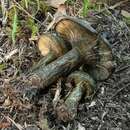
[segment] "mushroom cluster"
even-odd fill
[[[84,20],[79,19],[68,16],[63,16],[58,18],[53,27],[55,33],[48,33],[44,34],[39,38],[38,45],[40,52],[44,56],[38,64],[34,68],[29,75],[29,80],[31,85],[35,86],[39,89],[40,88],[45,89],[53,83],[57,81],[61,77],[68,77],[66,82],[72,83],[73,88],[71,92],[64,98],[62,103],[56,107],[56,113],[59,119],[65,122],[72,120],[76,115],[76,111],[79,103],[81,99],[92,95],[96,87],[96,81],[100,81],[105,80],[111,75],[113,67],[113,60],[112,51],[108,41],[104,37],[99,35],[96,30],[91,27],[89,23]]]

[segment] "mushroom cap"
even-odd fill
[[[50,53],[52,53],[56,55],[56,56],[60,56],[67,52],[67,47],[65,45],[64,41],[62,40],[63,39],[54,34],[43,34],[39,39],[38,43],[38,47],[42,55],[45,56]]]
[[[103,63],[108,61],[112,61],[113,59],[112,49],[109,42],[108,41],[105,37],[101,36],[98,38],[98,43],[97,41],[98,45],[97,45],[99,49],[98,52],[99,57],[100,55],[100,62],[104,62]]]
[[[68,77],[67,81],[70,82],[74,82],[75,85],[76,83],[76,85],[82,82],[82,85],[87,88],[84,89],[86,90],[86,94],[87,96],[91,95],[91,94],[95,88],[96,83],[95,82],[91,76],[87,73],[82,71],[76,71],[72,73],[68,76]]]
[[[108,41],[102,36],[98,39],[97,46],[98,49],[96,53],[97,57],[96,55],[97,59],[96,62],[92,64],[87,66],[87,65],[84,67],[88,68],[86,70],[95,80],[100,81],[105,80],[110,76],[115,65],[114,66],[113,58],[112,49]]]
[[[92,66],[94,65],[88,67],[87,70],[87,71],[96,81],[100,81],[104,80],[108,78],[110,74],[108,70],[109,69],[106,69],[103,65],[97,64],[96,65]]]
[[[91,42],[90,43],[96,39],[97,39],[97,32],[86,22],[80,19],[69,17],[61,17],[56,23],[54,28],[55,28],[56,31],[64,40],[69,41],[72,45],[75,42],[82,40],[86,40],[87,38],[87,42]]]

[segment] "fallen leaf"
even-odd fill
[[[56,13],[54,15],[55,20],[58,16],[59,17],[65,15],[67,15],[66,8],[67,7],[63,4],[60,4],[57,9]]]
[[[47,0],[46,3],[47,4],[50,6],[57,8],[59,7],[59,5],[63,4],[68,0]]]

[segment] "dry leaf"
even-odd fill
[[[59,7],[59,5],[63,4],[68,0],[47,0],[46,3],[50,6],[57,8]]]

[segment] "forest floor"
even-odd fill
[[[32,6],[28,4],[26,8],[29,8],[28,11],[23,8],[19,5],[21,1],[18,0],[13,3],[18,7],[16,14],[15,10],[8,12],[10,16],[6,19],[5,17],[5,24],[3,21],[2,12],[0,15],[1,20],[0,35],[0,130],[86,130],[130,130],[130,26],[130,17],[126,18],[130,12],[130,2],[128,1],[113,9],[108,9],[112,5],[114,5],[119,2],[116,1],[110,5],[103,8],[100,12],[96,10],[90,9],[88,15],[83,17],[85,20],[89,21],[94,29],[100,34],[106,37],[110,44],[112,49],[112,52],[116,66],[111,75],[107,80],[101,82],[97,82],[96,86],[96,90],[91,100],[81,102],[78,107],[78,111],[77,115],[75,119],[69,122],[63,122],[58,120],[53,107],[53,101],[56,89],[58,85],[64,86],[64,82],[60,78],[56,84],[52,84],[47,90],[40,91],[39,95],[34,97],[33,101],[29,102],[25,96],[24,91],[30,87],[25,84],[26,80],[24,76],[29,69],[40,60],[41,56],[42,57],[38,49],[36,42],[33,40],[34,36],[40,35],[45,32],[48,25],[56,11],[56,8],[44,7],[45,13],[40,10],[31,10]],[[82,9],[82,4],[80,0],[76,0],[76,2],[67,4],[67,7],[69,15],[79,17]],[[122,14],[120,10],[125,10],[128,14]],[[30,15],[36,11],[38,12],[34,16]],[[16,30],[17,25],[17,32]]]

